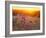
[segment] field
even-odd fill
[[[30,8],[23,8],[21,9],[12,9],[12,15],[13,13],[12,17],[13,21],[13,26],[12,24],[13,28],[13,31],[19,31],[22,30],[20,31],[25,30],[40,30],[40,10],[38,8],[32,9],[34,8],[28,9]]]

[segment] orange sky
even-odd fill
[[[22,14],[32,16],[39,16],[40,14],[40,10],[37,6],[37,9],[36,7],[28,8],[23,8],[17,7],[19,8],[14,8],[12,9],[13,11],[14,16],[17,12],[17,14]]]

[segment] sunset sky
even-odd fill
[[[20,14],[28,15],[35,16],[39,16],[40,14],[40,8],[38,7],[29,7],[31,8],[27,7],[13,7],[12,10],[13,10],[13,14],[17,14],[15,13]]]

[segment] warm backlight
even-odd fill
[[[22,7],[24,8],[20,7],[15,7],[17,8],[13,7],[12,9],[13,11],[13,15],[20,14],[22,14],[32,16],[40,16],[40,8],[36,7],[32,7],[30,8],[28,7],[29,8]]]

